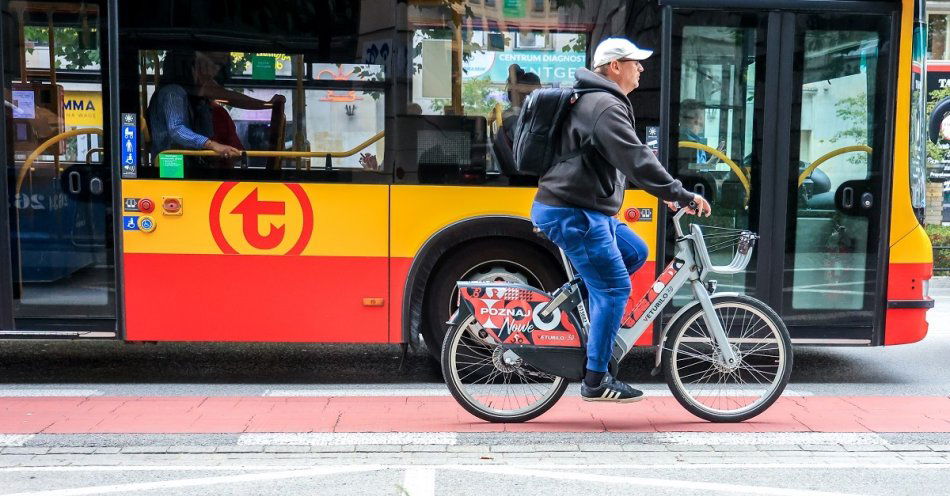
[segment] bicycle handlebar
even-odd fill
[[[673,204],[679,209],[675,215],[674,213],[673,219],[674,227],[677,237],[685,236],[681,226],[680,221],[683,216],[691,210],[695,212],[698,207],[697,202],[691,202],[685,207],[681,207],[677,201]]]

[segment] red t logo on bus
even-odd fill
[[[249,244],[257,249],[268,250],[277,247],[283,240],[285,232],[285,226],[278,227],[271,223],[268,234],[260,235],[258,224],[259,215],[285,215],[285,203],[277,201],[258,201],[258,191],[256,187],[238,206],[231,211],[232,214],[240,214],[243,218],[243,229],[244,235]]]
[[[209,225],[212,237],[223,254],[251,253],[247,249],[275,252],[281,250],[274,255],[301,255],[311,239],[314,225],[314,213],[310,200],[301,185],[290,183],[262,187],[266,196],[271,198],[285,196],[287,201],[277,200],[260,200],[259,186],[246,184],[242,190],[237,182],[224,182],[216,190],[209,209]],[[239,242],[234,246],[222,226],[222,217],[226,215],[241,217],[241,228],[239,232],[235,222],[229,220],[229,233],[236,234],[242,231],[245,244]],[[265,233],[261,233],[259,223],[261,215],[275,215],[284,217],[284,223],[280,226],[270,223]]]

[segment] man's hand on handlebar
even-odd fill
[[[687,206],[681,207],[678,202],[663,201],[671,211],[676,211],[684,207],[688,213],[702,217],[704,213],[707,217],[711,215],[711,206],[705,198],[698,194],[696,194],[693,201]]]
[[[711,206],[707,200],[699,194],[695,194],[694,199],[690,206],[688,208],[688,212],[695,215],[701,217],[705,215],[707,217],[711,215]]]

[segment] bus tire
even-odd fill
[[[541,288],[550,292],[565,282],[563,270],[547,250],[535,244],[514,239],[484,238],[470,241],[446,253],[433,272],[428,284],[423,302],[423,319],[421,331],[429,356],[441,363],[441,352],[446,330],[446,322],[457,306],[456,302],[457,292],[456,283],[460,280],[474,280],[518,282]]]

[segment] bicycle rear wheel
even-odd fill
[[[789,334],[780,317],[761,301],[745,296],[732,296],[713,299],[713,305],[733,351],[739,359],[738,367],[730,368],[721,365],[719,348],[706,323],[702,308],[698,305],[681,315],[671,327],[663,345],[662,364],[666,379],[673,395],[681,405],[696,416],[712,422],[740,422],[760,414],[773,404],[783,391],[790,377],[793,356]]]
[[[523,422],[541,415],[554,405],[563,394],[568,384],[567,379],[542,372],[526,363],[512,351],[504,349],[482,330],[474,316],[470,315],[458,325],[450,327],[446,335],[442,351],[443,376],[452,395],[468,412],[484,420],[492,422]]]

